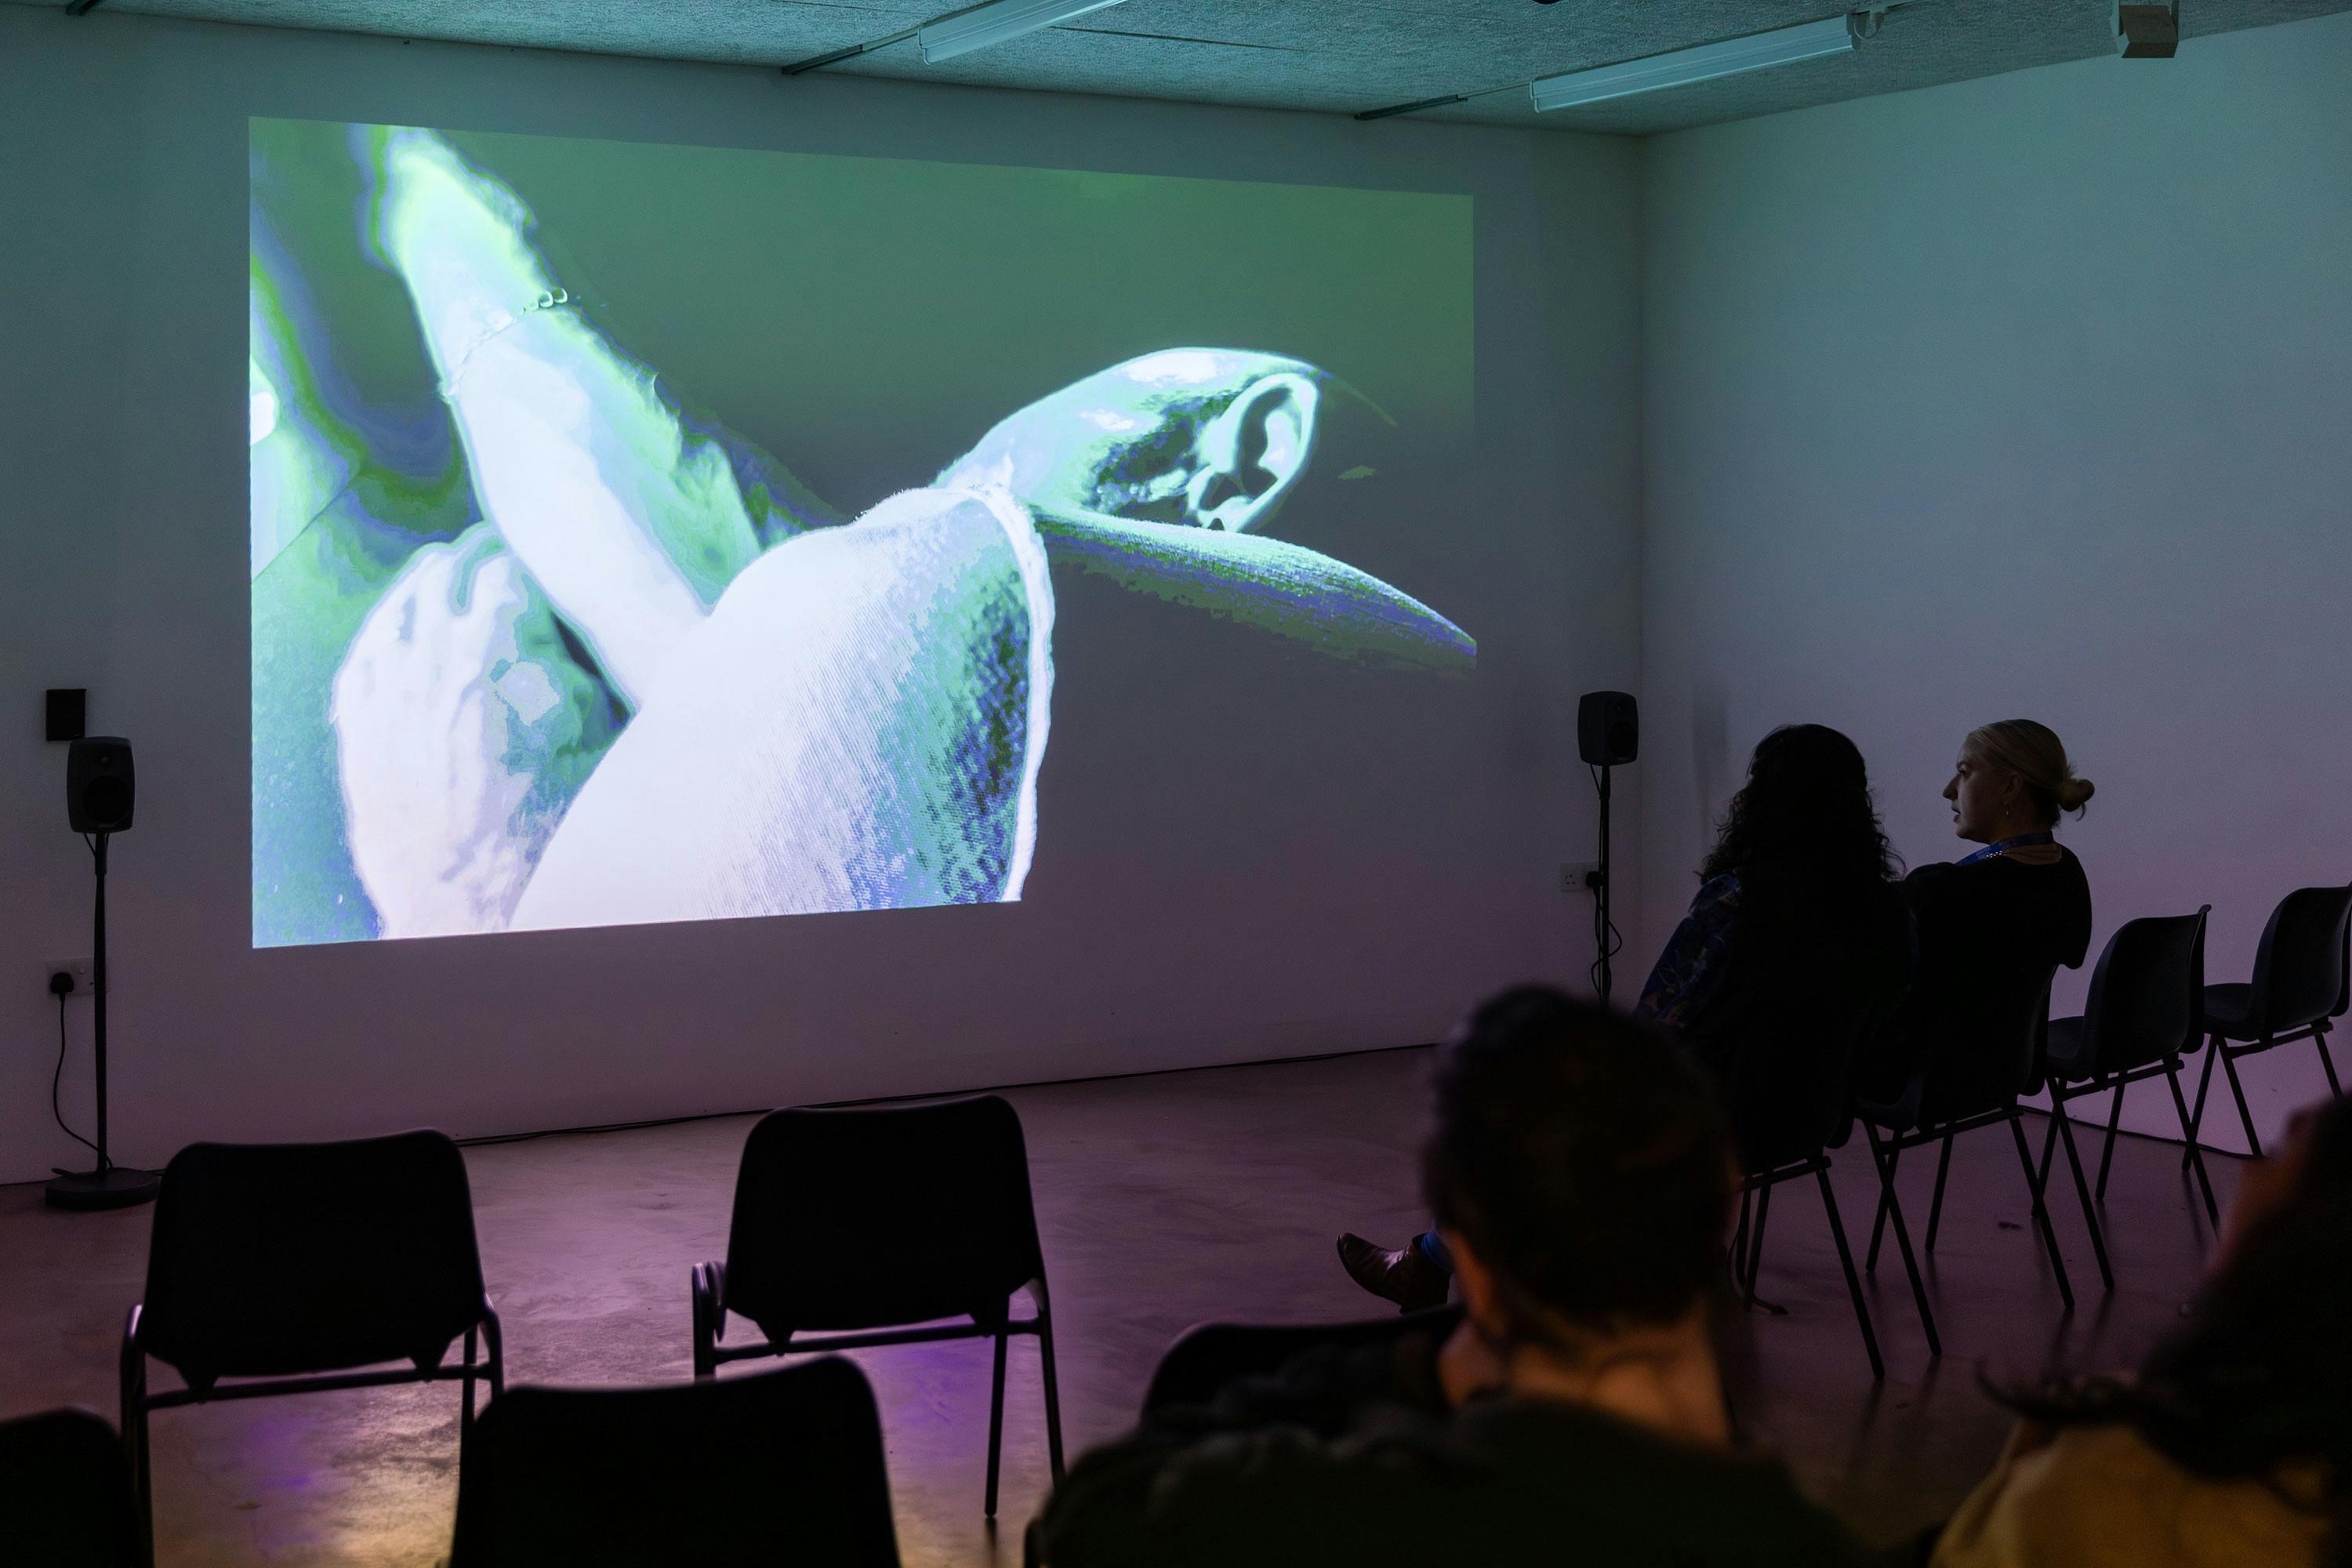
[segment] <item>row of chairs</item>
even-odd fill
[[[1954,1139],[1962,1133],[2006,1124],[2016,1148],[2036,1227],[2067,1310],[2075,1300],[2045,1199],[2055,1143],[2063,1143],[2104,1286],[2112,1292],[2115,1279],[2097,1206],[2104,1198],[2126,1088],[2160,1076],[2167,1080],[2180,1121],[2184,1169],[2193,1171],[2210,1222],[2219,1220],[2200,1131],[2216,1060],[2222,1064],[2252,1151],[2262,1150],[2236,1063],[2248,1057],[2307,1039],[2316,1047],[2331,1092],[2340,1093],[2326,1037],[2352,1003],[2352,887],[2313,887],[2289,893],[2267,922],[2250,984],[2205,984],[2203,956],[2208,905],[2190,915],[2132,920],[2116,931],[2095,964],[2082,1016],[2048,1019],[2053,968],[1982,976],[1989,1016],[2003,1020],[1968,1059],[1920,1062],[1897,1094],[1882,1100],[1856,1094],[1851,1073],[1859,1050],[1885,1022],[1828,994],[1792,1013],[1805,1020],[1776,1051],[1770,1031],[1744,1055],[1730,1092],[1747,1160],[1740,1226],[1733,1246],[1733,1276],[1752,1308],[1772,1188],[1810,1174],[1817,1180],[1874,1377],[1884,1379],[1884,1363],[1829,1177],[1829,1150],[1843,1146],[1860,1121],[1881,1190],[1864,1268],[1874,1268],[1890,1224],[1931,1355],[1941,1356],[1941,1343],[1895,1181],[1904,1152],[1941,1145],[1923,1250],[1936,1247]],[[2095,1188],[2085,1173],[2067,1103],[2103,1092],[2113,1095]],[[2047,1089],[2052,1105],[2038,1166],[2021,1124],[2021,1100]],[[2193,1110],[2179,1086],[2184,1058],[2203,1046],[2208,1052]],[[1788,1063],[1807,1062],[1811,1075],[1792,1101]]]
[[[506,1408],[502,1328],[484,1285],[462,1152],[445,1134],[418,1131],[329,1144],[190,1145],[165,1168],[154,1216],[144,1299],[130,1310],[120,1363],[122,1433],[142,1540],[152,1538],[151,1412],[226,1400],[433,1381],[459,1382],[461,1464],[475,1468],[477,1385],[487,1384],[491,1413]],[[1009,1340],[1038,1339],[1051,1470],[1058,1483],[1064,1462],[1051,1310],[1019,1116],[1003,1099],[983,1097],[919,1106],[775,1111],[752,1128],[739,1169],[726,1259],[693,1265],[688,1283],[694,1378],[709,1384],[723,1362],[955,1339],[992,1339],[994,1363],[984,1511],[996,1513]],[[730,1314],[757,1325],[757,1341],[723,1343]],[[171,1366],[183,1387],[150,1389],[150,1361]],[[559,1405],[572,1394],[541,1389],[523,1406]],[[649,1392],[638,1403],[654,1421],[669,1409]],[[1012,1298],[1026,1293],[1033,1310],[1016,1317]],[[724,1400],[692,1406],[730,1412]]]
[[[467,1434],[449,1568],[796,1561],[853,1568],[898,1568],[898,1559],[878,1413],[866,1378],[851,1362],[828,1356],[805,1364],[726,1381],[618,1389],[519,1388],[492,1399]],[[0,1424],[0,1504],[12,1561],[59,1568],[136,1568],[152,1558],[124,1447],[101,1417],[69,1408]]]
[[[880,1421],[869,1384],[854,1363],[828,1355],[801,1365],[735,1378],[617,1389],[520,1387],[493,1398],[471,1428],[460,1473],[449,1568],[801,1562],[837,1568],[896,1568],[899,1561]],[[0,1423],[0,1510],[12,1552],[47,1568],[133,1568],[149,1555],[124,1447],[101,1417],[69,1408]],[[1143,1401],[1143,1414],[1208,1400],[1237,1376],[1268,1373],[1318,1345],[1349,1350],[1414,1331],[1450,1333],[1460,1309],[1443,1308],[1360,1323],[1272,1327],[1213,1322],[1186,1331],[1161,1358]]]

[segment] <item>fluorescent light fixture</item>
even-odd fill
[[[983,4],[922,25],[917,34],[923,62],[932,64],[1010,39],[1122,2],[1118,0],[989,0]]]
[[[1532,83],[1529,89],[1534,110],[1539,112],[1596,102],[1852,50],[1857,37],[1850,16],[1840,16],[1823,20],[1717,42],[1653,57],[1558,76]]]

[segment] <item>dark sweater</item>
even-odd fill
[[[1495,1395],[1450,1410],[1438,1389],[1434,1339],[1423,1334],[1353,1352],[1310,1352],[1271,1378],[1242,1379],[1210,1405],[1175,1407],[1076,1462],[1038,1522],[1035,1538],[1048,1568],[1296,1568],[1325,1563],[1360,1568],[1588,1563],[1620,1568],[1834,1568],[1862,1560],[1860,1548],[1832,1518],[1805,1500],[1778,1461],[1704,1450],[1596,1411],[1552,1402]]]
[[[2058,967],[2080,967],[2093,931],[2090,889],[2078,858],[2060,846],[2054,861],[2040,865],[2001,855],[1971,864],[1940,863],[1916,868],[1902,883],[1916,921],[1919,960],[1900,1026],[1867,1077],[1864,1092],[1872,1100],[1894,1100],[1910,1072],[1924,1066],[1943,1083],[1948,1098],[1974,1098],[1979,1079],[1996,1080],[2016,1029],[2016,997]]]

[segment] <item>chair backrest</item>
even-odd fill
[[[139,1531],[127,1458],[114,1429],[105,1420],[84,1410],[66,1408],[0,1422],[0,1555],[11,1562],[50,1568],[131,1568],[142,1561]]]
[[[2347,935],[2352,935],[2352,886],[2305,888],[2290,892],[2274,910],[2258,947],[2252,987],[2258,1026],[2267,1034],[2279,1035],[2345,1014],[2352,1001],[2352,964],[2347,964]]]
[[[475,1426],[461,1469],[450,1568],[688,1564],[695,1568],[806,1563],[832,1568],[897,1568],[898,1561],[879,1421],[869,1387],[856,1365],[836,1356],[746,1376],[622,1389],[515,1388],[492,1401]]]
[[[2203,1034],[2203,945],[2210,904],[2190,915],[2144,918],[2128,921],[2116,931],[2096,963],[2088,988],[2084,1022],[2089,1068],[2097,1076],[2137,1068],[2196,1047]]]
[[[1160,1361],[1142,1403],[1144,1416],[1170,1405],[1209,1403],[1227,1384],[1241,1377],[1273,1373],[1301,1353],[1327,1347],[1344,1350],[1390,1342],[1412,1332],[1431,1333],[1443,1341],[1459,1323],[1463,1310],[1458,1305],[1337,1324],[1255,1325],[1213,1322],[1190,1328],[1173,1342]]]
[[[1737,1055],[1723,1065],[1726,1099],[1744,1169],[1752,1173],[1775,1169],[1843,1143],[1851,1130],[1854,1065],[1864,1046],[1887,1027],[1898,998],[1893,990],[1817,984],[1783,990],[1771,1008],[1760,1010],[1743,1032]]]
[[[482,1319],[486,1304],[464,1162],[457,1144],[440,1132],[421,1131],[343,1142],[242,1145],[197,1142],[174,1156],[163,1173],[153,1219],[141,1328],[142,1347],[200,1388],[222,1376],[281,1375],[333,1371],[404,1358],[426,1368],[438,1363],[452,1342]]]
[[[1730,949],[1730,969],[1689,1040],[1704,1062],[1720,1078],[1745,1169],[1759,1173],[1809,1157],[1843,1142],[1850,1128],[1854,1067],[1863,1047],[1882,1034],[1905,992],[1912,949],[1909,908],[1898,888],[1884,885],[1870,900],[1833,919],[1798,901],[1773,901],[1773,884],[1750,878],[1743,888],[1742,934]]]
[[[1952,1121],[2000,1108],[2042,1087],[2050,992],[2058,965],[2029,961],[1985,967],[1961,993],[1943,998],[1940,1008],[1929,1014],[1913,1010],[1914,1026],[1926,1035],[1916,1057],[1926,1076],[1919,1104],[1922,1122]]]
[[[794,1331],[875,1328],[969,1314],[990,1321],[1001,1317],[1013,1292],[1044,1276],[1021,1123],[1008,1101],[991,1096],[909,1107],[782,1110],[762,1119],[749,1135],[739,1171],[724,1281],[724,1305],[757,1322],[772,1340]]]

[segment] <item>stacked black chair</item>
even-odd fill
[[[2331,1093],[2342,1093],[2326,1042],[2333,1022],[2352,1007],[2352,963],[2347,963],[2347,936],[2352,934],[2352,886],[2307,888],[2290,892],[2275,910],[2259,943],[2252,984],[2212,984],[2204,991],[2204,1025],[2211,1045],[2190,1119],[2189,1155],[2194,1155],[2216,1058],[2221,1063],[2237,1105],[2250,1152],[2263,1152],[2237,1068],[2237,1060],[2307,1038],[2316,1047]]]
[[[461,1473],[450,1568],[628,1568],[670,1563],[715,1568],[791,1563],[841,1568],[898,1568],[898,1560],[878,1416],[866,1378],[845,1359],[826,1359],[745,1377],[625,1389],[515,1388],[491,1404],[480,1419]]]
[[[1892,996],[1874,996],[1858,984],[1824,984],[1817,993],[1786,992],[1769,1016],[1760,1017],[1742,1035],[1738,1058],[1728,1064],[1726,1094],[1742,1161],[1740,1224],[1732,1247],[1733,1273],[1748,1306],[1753,1307],[1772,1189],[1781,1183],[1811,1175],[1817,1184],[1874,1379],[1884,1380],[1884,1363],[1830,1178],[1830,1151],[1847,1142],[1853,1124],[1853,1070],[1857,1053],[1886,1026]]]
[[[472,1428],[477,1381],[487,1380],[494,1397],[503,1384],[499,1324],[484,1291],[463,1155],[445,1134],[423,1131],[353,1142],[269,1145],[191,1144],[165,1169],[154,1214],[143,1301],[131,1310],[121,1351],[122,1422],[144,1538],[152,1532],[147,1416],[155,1409],[224,1400],[441,1380],[461,1382],[460,1446]],[[152,1394],[146,1381],[150,1356],[177,1371],[185,1388]],[[463,1338],[463,1361],[444,1364],[451,1344]]]
[[[1932,1253],[1948,1170],[1951,1140],[1961,1133],[2005,1123],[2011,1131],[2031,1199],[2033,1221],[2044,1242],[2063,1303],[2070,1312],[2075,1301],[2021,1121],[2018,1100],[2041,1089],[2049,994],[2056,965],[2018,965],[1971,974],[1965,999],[1932,999],[1927,1007],[1915,1006],[1906,1026],[1913,1059],[1901,1091],[1888,1100],[1857,1100],[1856,1109],[1878,1169],[1882,1192],[1865,1266],[1874,1268],[1885,1228],[1890,1220],[1932,1356],[1941,1356],[1940,1342],[1895,1187],[1900,1153],[1909,1149],[1942,1142],[1926,1248]]]
[[[2199,1047],[2203,1029],[2203,945],[2209,905],[2191,915],[2135,920],[2117,930],[2095,966],[2083,1016],[2051,1021],[2044,1062],[2052,1110],[2040,1165],[2045,1190],[2055,1142],[2063,1140],[2104,1285],[2112,1292],[2114,1278],[2091,1187],[2085,1178],[2066,1107],[2068,1100],[2112,1091],[2106,1142],[2097,1179],[2096,1196],[2102,1200],[2126,1085],[2161,1076],[2168,1082],[2210,1218],[2218,1221],[2218,1211],[2207,1171],[2196,1146],[2189,1106],[2179,1082],[2183,1055]]]
[[[985,1511],[992,1519],[997,1502],[1008,1338],[1017,1334],[1039,1339],[1051,1471],[1058,1484],[1064,1465],[1050,1303],[1034,1218],[1022,1127],[1011,1104],[992,1096],[904,1108],[782,1110],[768,1115],[751,1131],[740,1164],[725,1262],[698,1265],[691,1277],[694,1368],[697,1378],[713,1377],[721,1363],[748,1358],[967,1338],[992,1338],[994,1349]],[[765,1338],[755,1343],[722,1344],[728,1312],[751,1319]],[[1024,1290],[1034,1308],[1027,1319],[1012,1316],[1011,1298]]]
[[[124,1449],[110,1425],[88,1411],[66,1408],[0,1422],[0,1558],[42,1568],[136,1568],[144,1559]]]
[[[1459,1305],[1447,1305],[1370,1320],[1322,1325],[1252,1325],[1213,1322],[1190,1328],[1162,1354],[1141,1405],[1145,1417],[1172,1405],[1208,1404],[1229,1384],[1242,1377],[1271,1374],[1299,1355],[1327,1347],[1344,1351],[1391,1342],[1412,1333],[1428,1333],[1444,1341],[1460,1324],[1463,1310]]]

